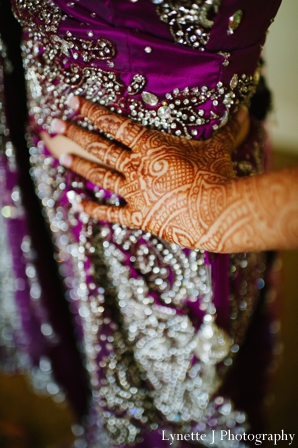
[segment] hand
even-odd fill
[[[54,120],[53,130],[62,132],[86,151],[90,155],[109,166],[104,167],[75,155],[62,157],[62,163],[93,183],[116,193],[125,199],[127,204],[123,207],[101,205],[91,201],[82,201],[82,210],[95,219],[117,223],[149,231],[171,242],[190,248],[210,248],[210,243],[204,242],[205,236],[225,207],[227,199],[225,186],[227,182],[235,177],[230,155],[241,129],[241,124],[249,121],[246,109],[241,110],[236,118],[232,119],[215,137],[207,141],[191,141],[147,128],[132,120],[111,112],[105,108],[86,100],[73,97],[71,101],[73,106],[82,116],[86,117],[107,135],[113,137],[114,142],[71,123]]]

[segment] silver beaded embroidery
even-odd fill
[[[183,0],[178,0],[166,1],[162,0],[158,1],[157,12],[161,20],[169,25],[170,31],[175,41],[180,44],[186,45],[199,50],[204,51],[210,37],[210,31],[213,25],[213,21],[210,17],[214,18],[218,11],[221,0],[199,0],[195,1]],[[153,4],[157,2],[153,0]]]
[[[154,289],[148,280],[152,274],[160,274],[156,257],[160,255],[177,269],[176,277],[188,291],[188,296],[195,298],[197,291],[193,290],[193,282],[184,278],[188,271],[200,269],[197,288],[203,298],[206,291],[206,271],[202,253],[193,253],[195,258],[184,259],[182,248],[161,241],[148,234],[114,225],[100,227],[83,213],[79,216],[83,224],[78,243],[74,241],[70,228],[66,228],[64,215],[68,213],[70,225],[77,225],[77,215],[60,207],[48,207],[48,202],[53,196],[57,202],[63,191],[64,181],[64,168],[55,166],[53,159],[42,155],[43,144],[39,144],[38,148],[31,147],[31,161],[34,166],[33,173],[41,199],[45,206],[58,249],[58,256],[62,263],[60,272],[66,277],[65,282],[71,288],[69,294],[74,314],[80,316],[84,331],[84,348],[88,357],[88,368],[91,378],[94,400],[99,414],[106,423],[112,442],[117,445],[134,441],[138,436],[141,424],[147,424],[153,429],[157,427],[156,408],[162,413],[165,419],[186,430],[186,421],[198,420],[210,431],[208,419],[217,418],[218,424],[224,427],[226,421],[209,398],[221,382],[214,368],[199,361],[193,362],[195,348],[197,344],[194,327],[185,314],[179,314],[179,309],[187,297],[185,293],[178,302],[175,309],[153,303],[152,294]],[[125,261],[126,257],[121,248],[130,251],[141,235],[146,243],[135,256],[131,255],[131,262],[143,276],[132,277]],[[227,404],[231,412],[226,414],[228,419],[233,415],[241,415]],[[121,417],[114,415],[117,408],[121,409]],[[80,187],[79,180],[72,183],[75,188]],[[77,193],[73,192],[67,195],[73,200]],[[204,311],[204,299],[200,303]],[[87,263],[91,256],[93,264]],[[235,334],[240,330],[236,324]],[[149,254],[144,248],[149,246]],[[46,186],[51,184],[53,191]],[[115,317],[118,311],[120,318]],[[86,262],[89,267],[86,272]],[[243,309],[240,314],[247,312]]]
[[[22,204],[22,195],[19,187],[15,185],[11,191],[7,185],[7,178],[9,174],[16,174],[18,170],[15,154],[15,149],[10,139],[10,132],[7,126],[5,113],[3,69],[7,75],[12,72],[13,68],[11,63],[7,57],[5,45],[2,41],[0,36],[0,175],[0,183],[3,191],[3,195],[9,203],[5,205],[0,201],[0,292],[0,340],[1,362],[0,368],[6,372],[21,372],[26,374],[33,390],[43,395],[50,395],[57,402],[63,401],[65,397],[63,391],[55,381],[50,360],[45,356],[40,357],[38,365],[33,365],[29,355],[31,343],[24,330],[21,317],[22,307],[16,301],[17,292],[25,290],[28,283],[30,288],[30,308],[39,319],[42,334],[50,345],[57,343],[57,337],[50,323],[45,309],[41,301],[41,288],[36,273],[35,264],[35,253],[31,246],[30,236],[25,235],[21,243],[22,258],[24,272],[18,270],[19,278],[15,276],[14,267],[13,252],[9,246],[8,229],[8,220],[25,219],[25,211]]]
[[[206,86],[191,88],[186,87],[182,90],[177,88],[170,92],[166,93],[164,101],[159,101],[158,97],[152,93],[144,91],[142,94],[143,101],[130,98],[128,102],[131,117],[146,126],[151,126],[159,130],[168,132],[178,136],[183,136],[189,139],[195,137],[198,133],[197,128],[208,124],[214,121],[213,128],[216,131],[227,122],[229,116],[229,112],[232,107],[240,103],[248,103],[250,99],[255,92],[256,86],[253,76],[248,76],[244,74],[239,77],[235,74],[232,78],[229,86],[225,86],[222,82],[218,82],[216,88],[211,89]],[[220,113],[215,110],[207,111],[203,108],[206,103],[210,103],[216,106],[221,103],[225,105],[225,113]],[[145,106],[147,104],[155,108],[149,108]],[[233,81],[237,78],[237,84]]]
[[[141,277],[137,279],[131,277],[129,269],[121,263],[122,254],[111,242],[105,252],[106,263],[110,266],[111,274],[114,284],[118,290],[117,298],[128,338],[133,347],[135,359],[145,374],[145,379],[150,383],[149,393],[152,397],[156,408],[165,416],[168,421],[176,422],[187,421],[201,421],[211,394],[218,388],[218,379],[213,368],[201,363],[194,363],[191,368],[191,362],[194,357],[194,350],[197,345],[194,328],[188,316],[178,314],[176,309],[155,304],[151,294],[154,294],[154,289],[148,288],[148,284]],[[159,250],[177,258],[182,249],[175,245],[170,245],[156,240],[157,246],[163,246]],[[181,276],[186,287],[185,292],[187,297],[188,278]],[[189,265],[185,256],[186,266]],[[153,270],[157,267],[154,262]],[[103,234],[107,229],[103,228]],[[178,260],[174,259],[176,265]],[[149,248],[148,252],[153,252]]]
[[[54,234],[61,263],[61,272],[69,289],[69,298],[77,322],[81,322],[84,334],[84,349],[87,354],[93,396],[99,414],[106,423],[112,441],[116,444],[131,443],[137,440],[142,425],[147,424],[152,430],[157,428],[156,408],[169,421],[186,431],[188,421],[197,420],[210,432],[209,418],[217,421],[217,427],[226,427],[228,421],[234,418],[234,424],[243,424],[246,418],[233,410],[230,403],[222,401],[223,407],[220,411],[217,404],[209,398],[221,382],[215,369],[197,360],[192,366],[196,344],[194,328],[190,320],[183,312],[186,300],[195,301],[200,293],[200,307],[204,311],[205,267],[202,254],[194,252],[186,257],[183,250],[139,232],[113,225],[111,242],[111,226],[100,228],[102,243],[94,244],[98,225],[82,214],[80,218],[83,225],[78,244],[74,239],[69,227],[78,225],[78,216],[57,204],[65,187],[64,168],[56,166],[53,159],[42,155],[43,147],[42,143],[31,148],[33,171],[38,194],[47,212],[51,229]],[[131,117],[159,129],[190,137],[195,134],[190,125],[199,126],[217,118],[216,130],[227,118],[227,113],[235,101],[235,88],[246,98],[255,90],[253,77],[241,76],[229,86],[218,84],[216,89],[203,88],[176,90],[167,94],[163,102],[154,93],[145,92],[158,98],[154,109],[146,107],[148,96],[140,100],[122,97],[126,88],[115,72],[93,67],[82,68],[74,62],[67,71],[53,57],[58,51],[76,60],[69,47],[69,41],[52,40],[30,27],[30,37],[23,46],[25,63],[30,90],[30,110],[38,124],[47,128],[53,116],[66,118],[65,99],[70,92],[80,94],[125,113],[128,101]],[[130,261],[139,273],[136,278],[131,276],[124,262],[124,252],[142,237],[148,244],[140,245]],[[105,283],[97,281],[93,265],[87,264],[92,255],[105,262],[106,278]],[[204,110],[197,107],[211,100],[215,107],[220,99],[227,109],[221,118],[214,111],[206,116]],[[135,75],[128,89],[130,95],[143,92],[146,81],[142,75]],[[49,15],[45,26],[55,32],[59,15],[57,9]],[[82,195],[83,184],[79,179],[73,182],[74,191],[68,194],[69,198]],[[176,280],[171,287],[167,281],[168,269],[173,269]],[[161,303],[153,305],[149,290],[157,294]],[[45,64],[39,64],[37,56],[41,55],[41,41],[45,50],[42,54]],[[119,313],[118,323],[111,315],[110,309]],[[239,330],[237,324],[232,333],[235,341]],[[232,361],[228,356],[224,361],[224,366],[229,366]],[[160,267],[155,253],[161,254],[162,263]],[[54,50],[49,47],[50,40],[58,47]],[[108,301],[108,290],[113,302],[113,308]],[[246,316],[247,307],[238,312]],[[53,7],[52,3],[43,1],[49,7]],[[96,197],[102,198],[100,188]],[[152,388],[151,392],[147,387],[148,383]],[[51,25],[55,15],[55,24]]]
[[[113,44],[104,39],[93,42],[67,35],[62,39],[56,35],[61,18],[61,11],[48,0],[42,0],[33,7],[31,2],[17,2],[17,11],[22,23],[27,26],[30,38],[23,44],[24,61],[30,93],[29,97],[30,111],[36,122],[49,131],[50,122],[53,117],[68,118],[70,112],[65,105],[67,96],[71,93],[84,96],[121,113],[128,115],[144,124],[175,135],[193,138],[200,135],[198,129],[212,123],[212,127],[215,131],[227,122],[231,108],[235,109],[239,103],[248,103],[255,91],[257,83],[255,77],[243,74],[238,76],[239,81],[236,86],[219,82],[214,89],[207,86],[179,89],[167,93],[161,99],[152,92],[145,92],[146,79],[144,75],[135,74],[127,87],[114,71],[91,66],[93,60],[102,60],[115,55],[116,51]],[[33,26],[35,15],[40,18],[41,24]],[[64,55],[69,63],[65,65],[60,55]],[[224,105],[224,109],[219,112],[217,105]],[[225,54],[223,64],[229,63]],[[84,62],[84,67],[75,61]],[[27,15],[30,19],[26,25]]]
[[[7,242],[7,231],[3,217],[1,212],[0,217],[0,307],[1,311],[0,316],[0,369],[6,372],[15,371],[19,369],[23,370],[28,363],[27,356],[24,349],[23,353],[16,345],[16,340],[21,341],[25,341],[20,318],[15,302],[15,297],[16,279],[13,271],[11,254]]]

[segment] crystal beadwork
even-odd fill
[[[158,110],[157,112],[159,117],[163,119],[167,119],[170,118],[171,114],[171,109],[167,106],[161,106]]]
[[[238,75],[236,74],[234,74],[230,82],[230,86],[233,91],[237,86],[238,84]]]
[[[169,25],[170,31],[176,43],[190,46],[203,52],[210,38],[210,32],[214,22],[210,18],[210,17],[214,18],[218,11],[221,0],[205,0],[198,2],[173,0],[168,2],[158,1],[154,1],[153,3],[157,4],[157,12],[161,20]]]
[[[197,346],[195,350],[196,355],[200,359],[205,363],[209,365],[214,365],[224,360],[228,356],[233,340],[224,330],[219,328],[214,322],[214,317],[211,315],[205,314],[203,322],[197,335]]]
[[[188,432],[191,422],[198,421],[206,426],[206,432],[210,431],[209,417],[218,415],[214,399],[210,398],[222,381],[215,366],[204,362],[196,357],[195,349],[200,350],[195,328],[188,314],[188,303],[195,302],[206,315],[206,268],[202,253],[196,251],[186,252],[181,248],[167,243],[146,233],[116,225],[95,222],[82,213],[79,217],[71,208],[65,205],[65,191],[70,189],[71,176],[51,158],[44,155],[42,144],[38,144],[37,152],[31,155],[32,170],[39,196],[45,209],[58,251],[63,266],[72,266],[65,280],[69,295],[79,308],[76,318],[83,321],[84,345],[98,417],[104,421],[113,442],[117,445],[134,443],[144,424],[152,429],[157,428],[157,419],[162,418],[164,425],[172,421],[180,432]],[[237,88],[232,92],[229,82],[215,86],[181,87],[170,90],[160,99],[152,93],[158,99],[154,105],[148,104],[142,96],[145,80],[138,73],[127,87],[119,73],[87,64],[85,58],[80,65],[74,59],[72,43],[79,48],[81,40],[66,36],[64,42],[56,41],[54,49],[48,36],[33,24],[23,48],[29,88],[30,111],[36,121],[46,128],[52,117],[67,117],[66,96],[71,92],[93,100],[126,115],[129,109],[132,118],[154,128],[191,138],[198,130],[192,128],[225,118],[231,106],[247,100],[256,88],[252,77],[239,75]],[[235,297],[230,300],[237,318],[231,321],[231,335],[238,345],[249,320],[254,301],[257,296],[249,269],[250,260],[247,256],[247,284],[251,285],[242,297],[241,308]],[[73,177],[71,200],[86,197],[86,187],[80,178]],[[107,201],[106,193],[98,188],[94,196],[105,203],[119,205],[119,200],[116,196]],[[31,51],[35,42],[43,46],[42,67]],[[79,242],[75,240],[72,228],[80,222]],[[230,422],[235,413],[230,405],[227,418]],[[51,1],[40,0],[39,5],[43,4],[50,9]],[[202,12],[201,21],[209,26],[207,17]],[[232,354],[222,363],[230,366]],[[223,338],[222,334],[217,339],[220,350]],[[59,9],[55,7],[56,18],[61,18]],[[226,427],[226,420],[220,420],[219,426]],[[226,105],[219,114],[217,107],[222,104]],[[24,0],[26,4],[33,8],[35,3]],[[194,49],[198,39],[191,38]],[[92,59],[101,59],[98,51]],[[64,66],[65,55],[71,59]],[[91,127],[91,121],[82,124]],[[238,264],[234,270],[241,271]],[[195,35],[200,37],[200,28]],[[217,331],[211,326],[214,335]]]
[[[242,10],[239,10],[233,14],[234,15],[229,18],[229,27],[227,32],[229,35],[233,34],[240,24],[242,20],[243,14]]]
[[[143,89],[146,83],[146,79],[143,75],[139,74],[135,74],[137,75],[134,75],[132,80],[127,89],[129,95],[135,95],[141,92]]]
[[[149,92],[144,91],[141,96],[142,96],[143,101],[147,104],[151,106],[154,106],[158,104],[159,100],[157,96]]]

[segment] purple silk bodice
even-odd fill
[[[161,440],[161,429],[176,432],[204,431],[210,438],[212,428],[229,428],[236,433],[245,430],[245,414],[234,409],[229,399],[217,391],[243,340],[252,314],[265,283],[266,255],[259,254],[218,255],[189,250],[170,244],[147,233],[92,220],[83,213],[79,215],[71,205],[76,199],[91,198],[103,203],[120,205],[119,198],[62,168],[45,148],[36,131],[49,128],[53,117],[71,118],[97,132],[90,122],[74,115],[65,104],[69,93],[81,95],[161,131],[188,138],[208,138],[228,121],[229,116],[243,103],[249,105],[260,78],[258,63],[267,28],[276,13],[280,2],[229,0],[190,3],[186,1],[111,1],[13,0],[14,13],[24,28],[23,57],[28,87],[29,114],[34,124],[28,131],[32,175],[56,246],[55,254],[77,330],[77,335],[86,358],[93,400],[89,446],[104,447],[129,443],[142,446],[168,447],[167,442]],[[216,324],[229,334],[230,347],[224,357],[215,363],[202,361],[197,351],[198,337],[204,316],[212,305],[216,315]],[[233,155],[234,167],[238,175],[256,174],[264,169],[264,133],[260,124],[252,120],[250,136],[245,144]],[[104,435],[96,443],[98,430]],[[102,430],[102,421],[109,436]]]
[[[75,91],[100,102],[155,128],[190,138],[209,138],[215,130],[226,123],[230,112],[234,111],[240,103],[248,103],[255,90],[259,79],[258,62],[268,26],[275,15],[280,2],[262,2],[248,7],[244,2],[215,0],[198,6],[197,10],[192,7],[190,2],[179,3],[174,1],[169,3],[148,1],[142,2],[90,2],[81,0],[80,2],[55,2],[59,9],[49,5],[25,3],[22,7],[18,7],[18,13],[23,23],[38,29],[43,37],[43,43],[36,41],[34,49],[35,57],[42,64],[49,58],[50,73],[45,73],[47,78],[56,76],[55,83],[59,92],[60,105],[55,107],[50,100],[46,101],[51,109],[51,116],[61,115],[61,104],[65,97],[65,83],[70,91]],[[44,110],[40,115],[35,113],[37,120],[44,125],[49,123],[48,111]],[[57,59],[64,72],[63,77],[56,63]]]

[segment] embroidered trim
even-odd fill
[[[196,345],[194,326],[187,315],[187,301],[198,302],[204,314],[204,281],[205,271],[201,253],[193,251],[187,253],[182,249],[146,234],[121,227],[107,225],[99,227],[84,214],[80,216],[81,229],[78,243],[74,238],[71,228],[78,225],[78,217],[72,211],[60,206],[60,200],[69,188],[64,169],[56,165],[52,157],[44,157],[42,142],[37,148],[31,147],[31,160],[38,194],[47,212],[51,229],[54,233],[65,281],[70,290],[69,294],[78,323],[83,325],[85,346],[94,399],[98,407],[98,413],[106,423],[111,438],[115,444],[133,443],[145,424],[156,430],[160,416],[188,432],[191,421],[200,421],[210,432],[215,419],[219,427],[233,420],[235,428],[245,422],[245,415],[233,410],[231,404],[220,397],[210,400],[221,380],[214,366],[205,365],[193,356]],[[82,67],[74,62],[75,52],[82,41],[70,37],[61,39],[43,32],[42,27],[53,33],[57,32],[58,12],[43,14],[40,8],[35,12],[42,23],[39,29],[29,28],[29,37],[23,46],[25,64],[30,92],[30,112],[38,124],[47,128],[53,117],[67,118],[69,112],[65,106],[67,96],[70,92],[90,98],[124,114],[129,110],[133,118],[161,130],[190,138],[195,135],[196,128],[214,120],[214,129],[226,123],[230,106],[254,91],[255,85],[252,77],[233,75],[229,86],[218,84],[214,90],[206,86],[169,92],[162,101],[153,93],[143,91],[147,80],[137,73],[128,87],[114,71],[93,67]],[[82,197],[87,194],[81,179],[72,175],[71,186],[74,190],[67,193],[67,198],[78,195]],[[94,196],[107,202],[107,193],[98,188]],[[210,103],[215,107],[209,115],[199,106]],[[220,100],[226,106],[223,115],[215,112]],[[95,276],[102,271],[98,263],[104,263],[105,278]],[[41,4],[54,9],[53,3],[43,0]],[[108,202],[117,204],[118,198],[113,195]],[[239,329],[237,324],[232,335],[236,338]],[[65,56],[72,61],[64,64]],[[130,96],[143,94],[141,99]],[[173,281],[168,281],[170,271]],[[127,88],[129,98],[124,97]],[[90,123],[84,121],[84,125],[90,127]],[[232,362],[225,360],[227,367]],[[34,3],[29,1],[28,8]],[[100,241],[95,237],[100,234]]]
[[[189,46],[197,50],[203,51],[210,38],[210,31],[213,25],[213,20],[217,13],[221,2],[221,0],[199,0],[195,1],[183,0],[174,0],[170,1],[158,0],[160,1],[152,0],[154,4],[158,2],[158,6],[156,7],[157,13],[162,21],[168,24],[171,33],[176,43]]]
[[[255,273],[255,265],[260,262],[259,254],[238,254],[232,259],[231,272],[241,288],[240,295],[231,296],[231,325],[234,342],[218,373],[215,367],[203,363],[194,356],[197,341],[195,329],[186,313],[188,300],[195,301],[204,314],[204,297],[206,286],[206,273],[203,254],[194,250],[188,255],[182,248],[162,241],[146,233],[111,224],[99,225],[83,213],[79,217],[70,210],[60,206],[60,200],[65,201],[65,190],[70,201],[77,195],[85,196],[80,178],[73,174],[66,180],[65,169],[57,165],[53,158],[42,155],[44,145],[40,142],[37,148],[31,145],[31,161],[38,194],[45,207],[58,249],[57,255],[62,262],[60,271],[65,275],[65,282],[70,287],[69,296],[77,322],[82,319],[85,347],[97,411],[106,424],[112,441],[116,446],[137,440],[144,424],[155,430],[161,418],[176,426],[180,430],[186,430],[191,421],[198,421],[210,432],[209,420],[223,426],[232,419],[238,429],[245,421],[245,415],[234,410],[229,402],[218,396],[210,401],[210,396],[220,384],[220,378],[232,363],[232,357],[238,351],[250,318],[258,292],[256,277],[262,277],[262,273]],[[98,199],[108,203],[118,203],[115,194],[109,198],[102,189],[97,188],[95,194]],[[74,239],[72,228],[78,226],[78,217],[83,225],[77,243]],[[172,277],[171,285],[164,279]]]
[[[30,112],[34,117],[36,122],[47,130],[53,117],[67,118],[70,112],[66,108],[65,103],[69,93],[78,94],[116,110],[156,129],[188,138],[200,138],[205,132],[207,125],[215,131],[227,122],[231,108],[235,109],[240,103],[248,103],[256,89],[257,77],[234,74],[227,85],[219,82],[215,88],[204,86],[191,88],[187,87],[181,90],[177,88],[165,94],[164,98],[159,98],[152,92],[145,92],[146,78],[141,74],[135,74],[128,86],[124,84],[119,75],[115,71],[85,65],[97,60],[108,60],[110,67],[113,63],[109,60],[116,55],[116,49],[113,43],[105,39],[89,40],[73,37],[69,31],[64,39],[56,35],[61,18],[61,12],[51,1],[43,0],[37,3],[28,0],[24,2],[16,1],[16,12],[23,24],[27,24],[30,37],[23,46],[25,67],[30,91]]]

